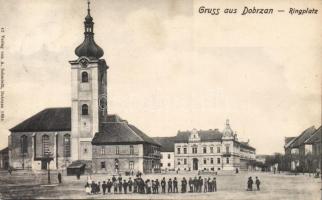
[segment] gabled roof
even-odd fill
[[[217,130],[219,129],[213,129],[215,130],[209,129],[211,130],[199,130],[198,132],[200,139],[201,142],[214,141],[220,141],[222,138],[222,133]],[[178,131],[177,135],[175,137],[175,141],[178,142],[188,142],[191,132],[189,131]]]
[[[314,126],[310,126],[312,127],[308,128],[301,133],[294,141],[290,146],[292,148],[297,148],[302,145],[303,145],[306,140],[313,135],[313,134],[316,130]]]
[[[256,149],[254,147],[250,146],[248,142],[239,142],[241,148],[247,149],[255,151]]]
[[[120,119],[117,115],[108,117],[107,122],[103,124],[102,131],[95,134],[94,139],[93,137],[92,144],[95,145],[100,145],[121,144],[141,144],[146,143],[153,144],[159,146],[160,146],[160,144],[156,142],[136,127],[135,126],[130,124],[126,121],[121,119]]]
[[[293,144],[297,137],[287,137],[289,138],[285,138],[286,145],[285,143],[284,147],[286,149],[287,149]]]
[[[321,126],[311,135],[312,136],[308,138],[305,142],[305,144],[312,144],[321,143],[321,140],[322,128],[321,128],[322,126]]]
[[[47,108],[25,120],[19,124],[9,130],[12,132],[37,132],[44,131],[48,132],[53,131],[71,131],[71,108]]]
[[[153,140],[157,142],[161,145],[161,147],[160,151],[163,152],[174,152],[175,138],[176,137],[153,137]]]

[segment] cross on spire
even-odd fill
[[[88,9],[88,15],[90,12],[90,0],[87,0],[88,7],[87,11]]]

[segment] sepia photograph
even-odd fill
[[[0,199],[209,199],[234,200],[322,200],[322,128],[321,124],[322,60],[322,2],[318,0],[260,1],[250,0],[85,0],[0,0]]]

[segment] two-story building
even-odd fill
[[[92,141],[92,170],[96,173],[102,173],[135,172],[139,171],[145,173],[160,172],[160,144],[156,142],[145,134],[135,126],[122,119],[116,115],[111,115],[103,126],[101,132],[96,133]]]
[[[174,169],[180,171],[218,171],[222,170],[226,171],[230,171],[238,169],[247,170],[255,160],[256,150],[247,143],[239,142],[236,135],[231,128],[228,119],[226,122],[226,126],[221,133],[218,129],[202,130],[194,129],[190,131],[178,131],[177,135],[174,137],[162,139],[158,137],[158,140],[169,144],[173,141],[174,163]],[[164,152],[165,154],[170,152]]]

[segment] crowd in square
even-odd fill
[[[192,193],[211,192],[217,192],[217,184],[216,177],[210,178],[202,178],[200,175],[197,179],[196,175],[193,179],[191,176],[188,180],[184,177],[180,180],[176,177],[167,179],[164,177],[160,180],[156,179],[152,180],[148,179],[144,180],[141,176],[141,174],[137,174],[135,179],[130,178],[123,178],[120,174],[117,178],[114,174],[110,179],[109,177],[106,181],[100,182],[96,182],[89,177],[85,186],[85,190],[88,195],[97,194],[104,194],[102,195],[111,194],[122,194],[133,193],[146,194],[179,193],[184,193],[188,192]]]

